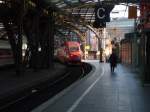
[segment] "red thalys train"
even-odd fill
[[[2,40],[0,40],[0,67],[3,66],[14,64],[14,61],[12,52],[9,44],[8,41]]]
[[[81,45],[77,42],[71,41],[67,41],[69,42],[65,42],[62,47],[57,49],[57,53],[56,56],[58,59],[59,60],[64,63],[69,64],[81,64],[82,52],[80,46]]]

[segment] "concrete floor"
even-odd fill
[[[114,74],[110,72],[110,68],[108,63],[100,63],[97,61],[87,61],[92,64],[94,69],[91,73],[82,79],[78,81],[54,97],[33,110],[32,112],[150,112],[150,87],[143,87],[140,79],[138,74],[137,73],[132,71],[130,67],[119,64],[115,70]]]

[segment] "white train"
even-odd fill
[[[13,54],[11,48],[11,47],[8,41],[4,40],[0,40],[0,68],[2,66],[14,64]]]

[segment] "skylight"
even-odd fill
[[[115,6],[111,13],[110,12],[110,17],[113,19],[126,18],[128,18],[128,6],[122,5],[115,5]],[[138,17],[140,15],[140,11],[138,9],[137,14]]]

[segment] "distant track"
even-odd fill
[[[91,70],[91,66],[89,64],[83,63],[82,66],[69,66],[67,72],[64,74],[61,75],[63,76],[58,79],[53,81],[48,81],[43,84],[42,84],[37,87],[30,88],[22,92],[17,94],[18,95],[11,96],[9,100],[8,99],[4,100],[4,103],[0,105],[0,112],[29,112],[34,108],[51,98],[55,95],[61,91],[65,88],[66,88],[70,85],[77,80],[78,80],[86,75]]]

